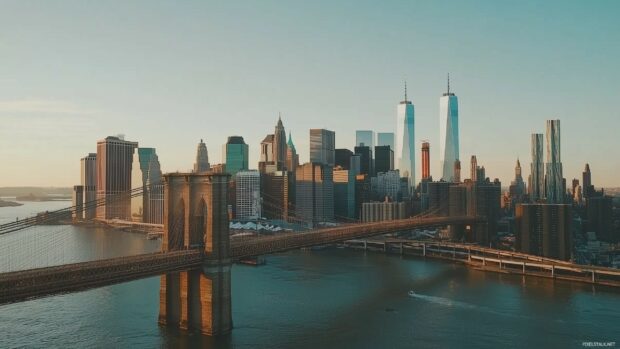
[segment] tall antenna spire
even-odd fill
[[[405,79],[404,84],[404,100],[406,103],[407,99],[407,83]]]
[[[449,72],[447,75],[447,93],[450,94],[450,81]]]

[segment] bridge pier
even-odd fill
[[[181,271],[161,276],[160,287],[160,302],[159,323],[163,325],[176,326],[183,330],[198,331],[206,335],[216,336],[229,333],[232,328],[231,304],[230,243],[228,227],[227,200],[228,174],[185,174],[176,173],[164,175],[164,230],[162,251],[172,251],[182,249],[201,249],[205,255],[200,269]]]

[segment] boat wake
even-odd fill
[[[463,302],[457,301],[447,298],[431,296],[419,294],[412,291],[408,292],[409,297],[410,297],[437,304],[449,307],[455,307],[469,309],[473,309],[478,308],[478,306],[471,304]]]

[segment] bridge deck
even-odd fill
[[[203,260],[203,252],[198,250],[185,250],[163,253],[154,253],[85,262],[42,268],[5,273],[0,274],[0,304],[9,303],[48,295],[71,292],[113,284],[176,271],[186,270],[200,266]]]
[[[295,233],[279,234],[274,236],[257,238],[231,243],[231,258],[242,258],[285,251],[299,248],[339,242],[352,239],[371,237],[377,235],[425,227],[441,226],[452,224],[470,224],[486,221],[481,218],[466,216],[459,217],[438,217],[416,218],[390,221],[356,224],[340,226],[301,233]]]
[[[156,253],[64,265],[20,271],[0,274],[0,304],[20,301],[25,299],[55,294],[71,292],[118,283],[171,272],[195,268],[201,265],[205,255],[199,250],[185,250],[162,253]],[[483,219],[467,216],[465,217],[444,217],[416,218],[387,222],[355,224],[300,233],[279,234],[275,236],[251,239],[247,241],[231,242],[230,257],[235,259],[330,243],[417,228],[451,224],[465,224],[474,223]]]

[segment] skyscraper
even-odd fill
[[[258,219],[262,217],[261,191],[260,190],[261,179],[259,171],[254,170],[250,170],[246,171],[238,171],[235,177],[236,187],[236,219],[249,220]]]
[[[145,218],[149,202],[148,191],[146,186],[149,178],[149,169],[151,164],[151,160],[156,156],[154,148],[144,148],[140,147],[135,149],[133,159],[131,180],[133,189],[142,188],[142,195],[136,195],[131,198],[131,220],[138,222],[146,222]],[[194,168],[196,172],[196,163]],[[199,173],[205,171],[197,171]],[[203,150],[206,151],[206,146]]]
[[[285,130],[280,116],[279,116],[277,124],[275,128],[274,137],[274,141],[273,150],[274,154],[273,158],[276,165],[278,171],[282,171],[286,169],[287,146]]]
[[[402,197],[400,194],[400,176],[398,170],[391,170],[393,171],[382,172],[378,173],[376,177],[371,177],[371,191],[373,199],[380,201],[384,201],[387,197],[391,201],[400,201]]]
[[[197,147],[196,160],[194,166],[194,173],[202,173],[206,172],[210,170],[210,166],[208,158],[208,154],[206,145],[201,138],[201,140]],[[146,149],[148,148],[143,148]]]
[[[157,224],[163,224],[164,192],[164,185],[162,182],[162,175],[160,163],[157,154],[153,154],[149,162],[147,180],[145,189],[148,201],[144,215],[144,221],[148,223]]]
[[[523,180],[522,175],[522,169],[518,158],[515,168],[515,179],[511,183],[509,190],[511,200],[513,205],[516,203],[519,203],[523,201],[523,198],[526,193],[526,186]]]
[[[287,144],[286,161],[286,169],[294,173],[296,169],[299,164],[299,157],[297,153],[296,154],[296,149],[292,139],[292,135],[289,131],[289,136]]]
[[[516,237],[515,246],[517,251],[556,259],[569,260],[571,256],[572,244],[571,226],[572,222],[572,211],[570,205],[556,204],[517,204],[515,218]]]
[[[386,145],[390,146],[393,151],[395,149],[394,138],[394,133],[392,132],[379,132],[377,137],[378,139],[378,146],[386,146]]]
[[[103,200],[104,204],[98,207],[96,215],[98,219],[110,219],[117,218],[130,220],[130,212],[130,199],[132,162],[134,149],[138,147],[138,143],[127,141],[121,136],[116,137],[110,136],[97,142],[97,200]]]
[[[394,169],[394,153],[392,149],[387,145],[382,146],[375,146],[375,154],[374,173],[379,173],[383,172],[384,173],[390,171]]]
[[[454,163],[454,167],[453,182],[458,183],[462,182],[461,181],[461,165],[460,160],[456,159]]]
[[[536,202],[545,198],[544,186],[544,177],[543,154],[543,134],[535,133],[531,135],[531,154],[532,158],[530,180],[530,198],[532,202]]]
[[[405,83],[405,98],[397,107],[397,121],[395,145],[395,168],[399,170],[401,176],[408,178],[409,194],[414,191],[415,181],[415,151],[414,118],[414,106],[411,101],[407,100],[407,89]]]
[[[598,240],[605,241],[611,243],[615,243],[619,241],[620,237],[617,229],[614,229],[614,217],[613,212],[612,197],[605,195],[598,196],[591,196],[586,199],[587,227],[588,231],[594,231]]]
[[[375,148],[374,147],[374,132],[370,130],[357,130],[356,133],[356,146],[367,146],[371,149]]]
[[[325,164],[333,167],[335,163],[335,133],[336,132],[324,129],[310,129],[310,162]]]
[[[332,166],[319,163],[306,163],[297,167],[296,174],[296,213],[297,217],[303,220],[313,227],[320,222],[328,222],[333,220],[334,216],[334,194],[333,171]]]
[[[440,99],[440,160],[442,168],[442,179],[449,182],[454,182],[454,162],[459,159],[459,136],[458,113],[458,100],[454,93],[450,93],[449,74],[448,79],[447,91]]]
[[[353,153],[352,151],[348,149],[341,148],[339,149],[335,149],[335,166],[338,167],[338,166],[342,168],[343,169],[349,169],[350,167],[350,163],[352,155],[353,157]]]
[[[268,219],[279,219],[286,220],[288,217],[288,212],[290,196],[290,186],[295,184],[291,182],[290,176],[291,172],[287,171],[276,171],[271,173],[261,174],[261,188],[262,210],[263,216]]]
[[[226,171],[234,177],[238,171],[248,170],[248,159],[249,147],[244,141],[243,137],[239,136],[229,136],[227,142],[224,146],[224,156],[226,167]]]
[[[87,156],[81,159],[81,184],[83,188],[83,216],[78,218],[91,219],[95,218],[96,210],[95,202],[97,195],[96,189],[97,183],[97,153],[89,153]]]
[[[354,149],[356,155],[360,155],[360,174],[366,174],[373,177],[373,167],[372,165],[373,161],[372,150],[367,146],[356,146]]]
[[[75,209],[72,209],[72,218],[77,219],[83,219],[84,215],[84,185],[73,185],[72,199],[72,203]]]
[[[582,172],[583,185],[582,189],[583,193],[583,197],[586,198],[591,197],[594,192],[594,187],[592,186],[591,175],[589,164],[586,164],[585,167],[583,174]]]
[[[471,181],[475,183],[476,182],[478,181],[478,175],[477,177],[478,172],[477,159],[475,155],[473,155],[471,156],[470,167],[470,177]]]
[[[421,158],[422,164],[422,179],[424,180],[429,178],[430,176],[430,144],[427,140],[422,143],[422,154]]]
[[[286,169],[287,148],[285,131],[280,116],[279,118],[273,134],[268,134],[261,143],[261,153],[259,163],[259,171],[262,173],[271,173],[277,171],[281,171]]]
[[[552,204],[560,204],[564,202],[565,192],[565,187],[563,184],[563,178],[560,148],[560,120],[547,120],[547,130],[546,134],[547,142],[547,157],[545,183],[546,185],[546,202]]]
[[[357,167],[353,166],[353,168],[350,163],[346,169],[339,167],[333,170],[334,210],[334,214],[337,220],[346,220],[355,218],[355,191],[357,171]],[[348,160],[351,161],[351,156]]]

